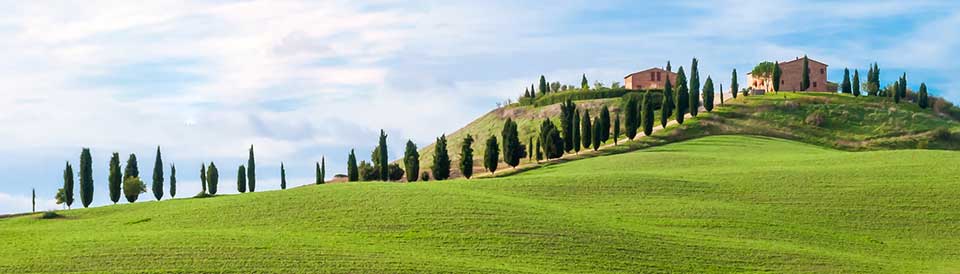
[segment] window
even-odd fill
[[[785,83],[785,81],[783,80],[781,80],[781,85],[784,85]]]
[[[825,71],[822,67],[820,70],[820,74],[824,74]]]
[[[650,81],[654,81],[655,77],[655,72],[650,72]]]
[[[656,81],[659,81],[657,82],[661,81],[661,72],[658,71],[656,74]]]
[[[813,87],[817,87],[817,82],[813,82]]]

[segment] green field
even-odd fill
[[[184,199],[64,211],[65,219],[40,220],[34,215],[0,220],[0,273],[41,272],[332,272],[336,273],[401,272],[555,272],[578,273],[609,272],[916,272],[953,273],[960,271],[960,152],[932,150],[846,152],[790,141],[762,137],[714,136],[632,152],[558,164],[503,178],[403,184],[391,183],[359,183],[337,184],[200,199]]]

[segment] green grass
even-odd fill
[[[202,199],[185,199],[63,211],[64,219],[40,220],[36,215],[0,219],[0,272],[301,272],[365,273],[374,272],[515,272],[550,273],[643,272],[930,272],[953,273],[960,271],[960,173],[956,168],[960,152],[933,150],[846,152],[790,141],[761,137],[715,136],[627,153],[551,165],[514,176],[500,178],[406,184],[386,183],[356,183],[314,186]]]

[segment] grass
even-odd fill
[[[960,152],[933,150],[846,152],[790,141],[763,137],[715,136],[627,153],[551,165],[514,176],[500,178],[405,184],[387,183],[356,183],[327,185],[199,199],[183,199],[62,211],[63,218],[42,220],[35,215],[0,219],[0,273],[40,272],[357,272],[498,272],[575,273],[618,272],[959,272],[960,266],[960,175],[956,170]]]

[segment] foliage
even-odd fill
[[[281,179],[280,177],[281,182],[280,183],[281,190],[285,190],[287,186],[286,177],[285,167],[283,162],[281,162],[280,175]]]
[[[678,70],[677,83],[677,91],[675,119],[679,124],[683,124],[685,115],[689,109],[689,96],[688,89],[684,72],[682,65]]]
[[[927,90],[925,83],[921,83],[919,90],[917,103],[920,108],[925,109],[929,107],[929,98]]]
[[[60,187],[55,195],[55,201],[57,205],[64,204],[65,204],[67,199],[65,189]]]
[[[855,70],[854,73],[852,83],[852,92],[855,97],[857,97],[861,95],[860,85],[860,79],[858,70]]]
[[[219,175],[218,169],[215,165],[215,163],[211,162],[207,171],[207,177],[208,193],[212,195],[216,195],[218,187]]]
[[[412,182],[417,181],[417,176],[420,172],[419,169],[419,160],[420,156],[415,143],[413,143],[411,139],[406,144],[405,152],[403,161],[407,176],[407,181]]]
[[[486,148],[484,154],[484,158],[483,165],[485,169],[491,173],[493,173],[497,170],[499,155],[499,147],[496,136],[490,135],[486,141]],[[508,158],[505,154],[504,159]]]
[[[688,103],[689,113],[692,115],[690,116],[697,117],[700,105],[700,81],[698,67],[698,61],[695,57],[692,62],[691,68],[691,72],[689,88]]]
[[[849,70],[849,69],[845,68],[844,71],[843,79],[840,86],[841,92],[845,94],[851,94],[852,92]]]
[[[560,105],[561,113],[560,119],[561,131],[562,136],[564,141],[564,145],[563,150],[568,152],[573,150],[573,138],[572,136],[574,131],[573,128],[577,125],[573,125],[574,116],[576,112],[576,105],[570,100],[568,100]]]
[[[625,104],[624,108],[625,122],[625,133],[628,140],[632,140],[636,137],[638,128],[640,127],[640,115],[638,107],[639,105],[637,98],[633,97],[628,97]],[[587,115],[584,120],[589,119]],[[670,96],[665,96],[666,98]]]
[[[398,181],[402,179],[405,173],[404,169],[397,163],[392,163],[388,165],[388,179],[391,181]]]
[[[64,200],[68,208],[71,207],[74,200],[74,190],[73,192],[74,184],[74,173],[71,164],[67,161],[63,174],[64,184],[63,188],[64,192]]]
[[[581,85],[581,89],[584,91],[590,90],[589,89],[589,83],[586,77],[585,78],[585,74],[582,75]]]
[[[207,179],[206,164],[202,162],[201,166],[200,175],[201,185],[202,189],[201,194],[206,193],[207,193]]]
[[[543,149],[544,155],[547,159],[552,159],[561,157],[564,152],[564,144],[559,132],[555,125],[548,118],[541,123],[540,132],[541,133],[540,140]]]
[[[372,181],[379,180],[379,170],[375,168],[375,165],[369,162],[365,161],[361,161],[358,168],[359,172],[359,181]]]
[[[247,174],[246,177],[248,185],[247,189],[251,192],[255,192],[256,184],[256,169],[254,151],[254,147],[255,146],[251,145],[248,152],[248,159],[246,169]]]
[[[139,195],[146,192],[146,185],[137,177],[126,177],[123,182],[123,192],[126,199],[129,203],[134,203],[138,199]]]
[[[121,188],[122,184],[122,175],[120,169],[120,164],[119,153],[114,152],[111,157],[109,164],[109,168],[108,187],[110,200],[115,204],[119,201],[122,192]]]
[[[170,197],[173,198],[175,197],[177,192],[176,189],[177,182],[176,175],[176,170],[175,165],[171,164],[170,186],[169,191]]]
[[[359,179],[359,174],[355,152],[352,148],[348,156],[348,164],[347,162],[348,170],[348,181],[353,182],[358,181]]]
[[[157,201],[161,200],[163,196],[164,170],[161,154],[159,145],[157,148],[152,178],[152,191]]]
[[[778,65],[779,64],[767,61],[763,61],[755,66],[750,73],[756,77],[764,77],[773,76]]]
[[[45,211],[40,217],[40,219],[51,219],[62,218],[63,216],[58,214],[58,213],[51,211]]]
[[[447,142],[445,134],[436,139],[435,148],[433,158],[432,172],[432,176],[434,180],[445,180],[449,178],[450,170],[450,160],[447,151]]]
[[[739,88],[736,69],[733,69],[731,79],[731,83],[730,90],[732,91],[731,93],[734,99],[738,98],[737,97],[737,91]]]
[[[703,89],[703,101],[704,107],[707,112],[712,112],[714,105],[715,97],[714,99],[715,94],[714,89],[714,83],[709,75],[705,82]]]
[[[594,151],[598,150],[601,143],[602,129],[602,128],[597,125],[602,124],[602,120],[601,122],[598,116],[597,118],[594,119],[593,133],[592,136],[592,147]]]
[[[379,178],[383,179],[385,180],[389,178],[389,170],[387,164],[389,160],[388,156],[387,137],[383,129],[381,129],[377,148],[379,153],[378,157],[379,161],[379,165],[375,167],[379,169]]]
[[[526,152],[524,146],[520,142],[517,124],[512,119],[508,118],[504,123],[503,129],[501,132],[501,136],[503,143],[502,151],[504,163],[512,167],[519,165],[521,159],[525,156]],[[489,151],[489,147],[485,150]]]
[[[652,134],[655,120],[654,119],[654,111],[653,100],[648,93],[644,95],[642,105],[642,120],[644,135],[649,136]],[[708,82],[709,84],[709,77]]]
[[[237,179],[237,189],[239,193],[245,193],[247,189],[247,176],[246,169],[244,165],[240,165],[238,168]]]
[[[672,115],[673,109],[675,106],[673,89],[669,77],[667,77],[660,110],[661,110],[660,121],[663,128],[667,127],[669,117]]]
[[[589,111],[585,111],[581,120],[581,126],[580,130],[581,135],[580,140],[584,148],[588,148],[591,146],[592,142],[593,127],[589,113]],[[538,150],[539,153],[539,147]]]
[[[780,91],[780,87],[782,75],[782,70],[779,66],[779,62],[775,62],[773,70],[774,69],[772,78],[772,82],[773,88],[775,92],[779,92]]]
[[[461,173],[464,177],[469,179],[472,175],[473,171],[473,149],[472,147],[474,140],[472,136],[468,134],[463,140],[461,144],[460,157],[460,161],[459,166]]]
[[[801,76],[801,90],[805,91],[809,89],[810,85],[810,78],[809,61],[807,56],[805,55],[803,58],[803,64],[802,68],[803,68]]]
[[[611,125],[610,114],[608,106],[604,105],[601,109],[599,117],[599,125],[593,125],[600,128],[596,131],[599,131],[600,135],[598,136],[601,143],[604,143],[608,141],[610,137],[610,131]]]
[[[582,141],[581,139],[582,135],[581,128],[582,128],[581,117],[582,117],[579,109],[575,111],[573,119],[573,131],[572,138],[573,148],[574,152],[578,154],[581,149],[581,145]]]
[[[621,129],[620,120],[620,115],[616,114],[614,118],[613,131],[613,135],[612,137],[615,145],[617,144],[620,134]]]
[[[130,177],[139,177],[139,175],[138,162],[135,154],[129,154],[127,162],[126,160],[126,165],[124,168],[124,176],[123,174],[124,179]]]
[[[430,176],[429,172],[425,171],[423,171],[420,176],[420,180],[424,182],[426,182],[430,180]]]

